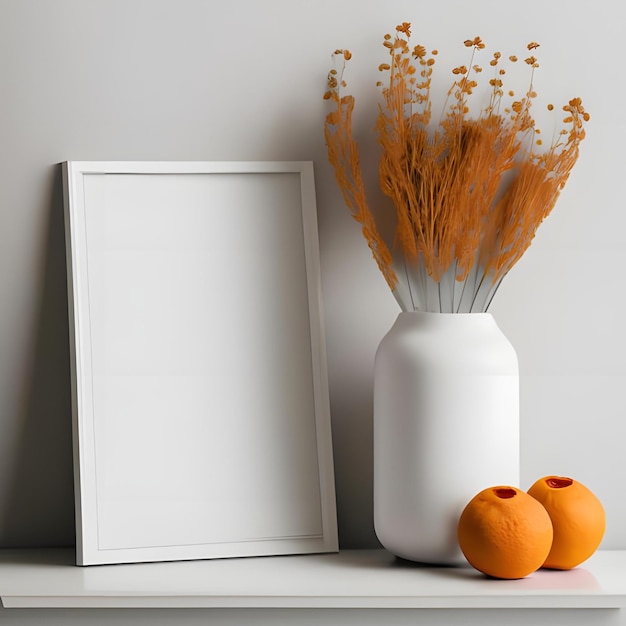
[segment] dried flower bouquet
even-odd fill
[[[590,118],[577,97],[564,106],[563,126],[545,150],[530,109],[534,100],[533,77],[538,64],[533,52],[540,44],[528,43],[529,56],[523,61],[530,67],[530,84],[524,95],[516,99],[514,91],[504,91],[505,64],[519,61],[514,55],[505,60],[498,51],[490,59],[489,97],[473,116],[469,107],[483,69],[474,59],[486,47],[479,37],[463,42],[471,51],[470,63],[453,68],[453,82],[439,119],[433,124],[432,74],[437,50],[428,53],[423,45],[410,46],[410,22],[397,25],[395,35],[385,35],[383,43],[391,59],[378,67],[388,80],[377,83],[383,93],[375,128],[382,153],[379,166],[379,185],[395,206],[396,227],[393,245],[388,247],[367,201],[359,163],[359,151],[352,131],[353,95],[343,95],[345,63],[352,57],[348,50],[336,50],[333,56],[338,63],[329,73],[326,97],[334,106],[325,119],[325,135],[329,159],[346,202],[358,222],[381,271],[403,310],[446,312],[469,312],[486,311],[502,279],[528,248],[540,223],[550,213],[579,155],[579,145],[585,136],[584,123]]]

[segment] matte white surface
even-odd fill
[[[372,520],[372,369],[375,350],[399,312],[355,222],[350,218],[327,161],[321,123],[329,105],[322,98],[332,50],[344,46],[354,53],[345,77],[356,98],[355,129],[362,142],[361,160],[373,205],[381,209],[376,168],[378,151],[372,130],[378,99],[378,64],[387,60],[381,37],[404,20],[413,22],[414,42],[439,51],[435,75],[442,89],[452,80],[451,68],[470,61],[463,40],[478,35],[488,44],[475,61],[486,67],[492,51],[522,55],[529,41],[540,42],[534,111],[544,116],[543,141],[548,144],[562,103],[578,94],[592,116],[580,158],[554,211],[541,228],[529,251],[506,279],[490,310],[518,353],[521,374],[522,488],[545,474],[570,474],[597,492],[607,511],[606,548],[626,548],[625,447],[626,327],[624,169],[626,83],[623,79],[624,2],[612,0],[558,2],[554,1],[450,0],[422,3],[411,0],[262,0],[1,0],[0,5],[0,72],[3,96],[0,119],[0,485],[0,546],[70,545],[74,536],[64,243],[59,162],[69,159],[156,160],[311,160],[315,162],[340,532],[343,547],[376,546]],[[522,95],[527,85],[525,76],[506,84]],[[554,118],[544,110],[547,102],[555,103]],[[443,98],[434,103],[433,114],[438,115]]]
[[[590,626],[623,626],[626,622],[620,619],[622,611],[618,609],[382,609],[358,609],[249,608],[238,609],[204,608],[156,609],[146,608],[96,609],[90,608],[52,609],[21,608],[17,609],[0,609],[0,621],[5,626],[107,626],[123,624],[127,626],[206,626],[207,622],[213,626],[321,626],[402,626],[461,626]]]
[[[375,357],[374,402],[374,520],[377,537],[385,548],[399,557],[424,563],[451,564],[465,561],[457,540],[458,521],[464,507],[477,493],[490,486],[520,484],[519,392],[518,363],[515,351],[489,313],[450,314],[414,312],[401,312],[394,325],[381,342]]]
[[[204,626],[209,623],[213,626],[321,626],[382,626],[413,626],[417,623],[423,626],[500,626],[574,626],[623,626],[619,609],[481,609],[371,609],[210,609],[72,609],[0,609],[0,616],[3,626],[105,626],[117,625],[136,626]]]
[[[66,164],[69,278],[75,357],[75,444],[78,526],[78,564],[89,564],[329,551],[337,549],[330,429],[323,343],[312,165],[308,163],[71,163]]]
[[[85,568],[74,567],[72,552],[58,551],[4,551],[0,553],[0,596],[5,607],[86,607],[99,608],[132,607],[155,608],[177,607],[268,608],[535,608],[626,608],[626,552],[601,551],[577,569],[564,572],[540,570],[525,579],[509,581],[489,579],[468,566],[453,568],[431,568],[397,560],[384,550],[342,551],[337,554],[270,557],[165,563],[114,565]]]

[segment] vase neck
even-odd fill
[[[473,328],[490,328],[497,327],[494,317],[491,313],[436,313],[415,311],[417,312],[400,312],[394,326],[401,328],[422,328],[426,330]]]

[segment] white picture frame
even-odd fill
[[[338,550],[336,510],[313,167],[312,162],[100,162],[70,161],[63,163],[71,354],[77,565],[333,552]]]

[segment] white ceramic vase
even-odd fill
[[[458,314],[403,312],[380,344],[375,361],[374,392],[374,520],[377,537],[387,550],[399,557],[418,562],[453,565],[463,561],[456,535],[458,519],[465,505],[478,491],[493,485],[519,485],[519,382],[517,357],[514,349],[489,313]]]

